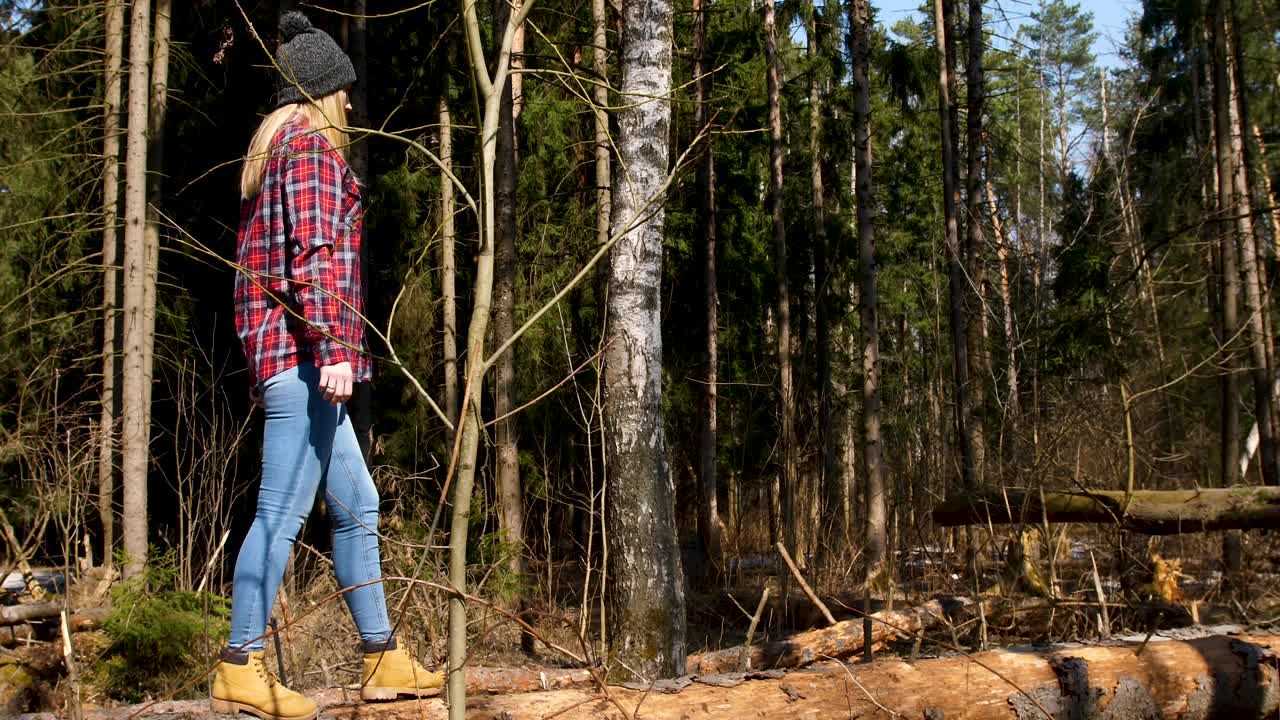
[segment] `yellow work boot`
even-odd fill
[[[393,700],[402,695],[417,697],[426,697],[438,694],[445,683],[442,673],[428,671],[403,649],[398,648],[396,640],[392,639],[386,643],[366,643],[363,665],[361,695],[363,700]]]
[[[226,653],[217,667],[211,693],[211,709],[217,713],[235,714],[245,711],[264,720],[313,720],[318,714],[317,705],[313,700],[283,686],[275,676],[266,667],[262,651],[252,651],[245,653]]]

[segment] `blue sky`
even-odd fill
[[[1098,35],[1094,50],[1099,63],[1113,68],[1120,63],[1115,50],[1122,41],[1128,20],[1141,12],[1140,0],[1079,0],[1082,9],[1093,13],[1095,30]],[[1036,0],[988,0],[984,4],[986,13],[996,20],[995,33],[1006,36],[1022,22],[1028,19],[1030,14],[1038,6]],[[890,28],[897,20],[916,12],[922,0],[871,0],[871,4],[877,11],[877,20],[886,28]]]

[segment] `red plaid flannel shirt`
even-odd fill
[[[304,119],[291,120],[277,133],[259,194],[242,200],[237,249],[238,272],[235,283],[236,325],[248,363],[251,384],[255,386],[305,360],[320,366],[351,362],[355,381],[369,380],[372,368],[365,347],[359,253],[363,217],[360,193],[353,171],[322,135],[309,130]]]

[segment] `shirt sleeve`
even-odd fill
[[[306,338],[310,343],[318,365],[324,366],[351,361],[349,350],[339,341],[342,306],[337,295],[333,261],[334,245],[341,236],[341,213],[343,192],[341,167],[330,146],[314,133],[307,133],[290,144],[284,175],[285,212],[291,231],[288,241],[291,249],[290,271],[302,314],[307,324]]]

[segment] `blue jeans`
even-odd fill
[[[374,581],[381,577],[379,542],[376,534],[379,498],[345,408],[326,402],[318,387],[319,369],[306,360],[299,366],[274,376],[265,381],[262,394],[266,417],[263,448],[262,476],[255,518],[238,555],[233,578],[231,628],[228,649],[262,650],[263,635],[291,549],[318,493],[322,491],[332,521],[334,566],[340,588],[360,587],[343,595],[364,642],[383,642],[391,637],[382,583]]]

